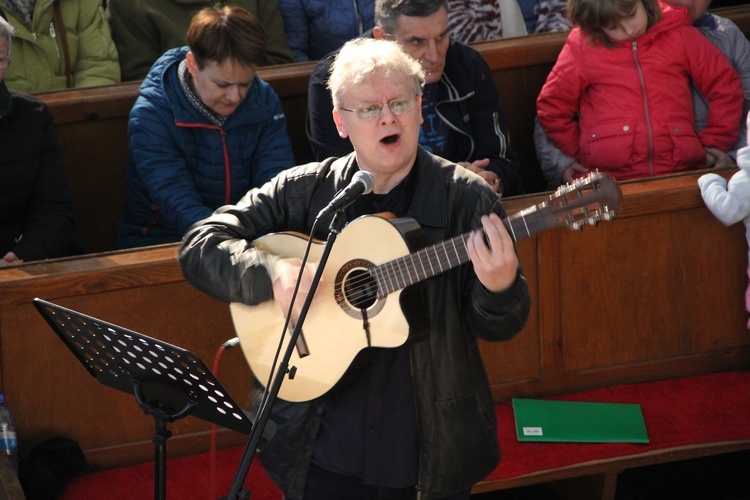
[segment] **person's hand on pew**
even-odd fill
[[[23,260],[18,258],[13,252],[8,252],[0,261],[0,267],[4,267],[14,265],[19,265],[23,263]]]
[[[580,174],[584,174],[588,172],[588,169],[578,162],[573,162],[563,173],[562,178],[565,184],[571,182],[574,178]]]
[[[490,162],[489,158],[478,160],[473,161],[475,162],[457,162],[457,164],[479,175],[489,184],[491,185],[499,197],[502,197],[503,188],[503,184],[500,178],[493,172],[486,170],[486,168]]]
[[[719,149],[711,147],[705,147],[707,155],[707,168],[726,168],[737,167],[732,157],[727,154]]]

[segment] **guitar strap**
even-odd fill
[[[59,0],[54,0],[53,4],[55,12],[55,17],[58,25],[58,29],[61,39],[61,43],[63,51],[66,77],[66,88],[73,88],[70,57],[65,28],[59,3]]]

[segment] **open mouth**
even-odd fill
[[[391,144],[395,143],[398,139],[399,138],[398,134],[394,134],[394,135],[387,136],[380,140],[385,144]]]

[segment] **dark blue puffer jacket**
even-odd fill
[[[178,68],[189,48],[185,47],[168,51],[154,65],[140,88],[139,95],[130,114],[128,130],[129,144],[128,192],[124,217],[118,222],[117,235],[118,246],[124,248],[179,241],[186,230],[194,223],[211,215],[214,210],[223,205],[236,203],[249,189],[261,185],[283,170],[294,165],[294,158],[286,127],[286,119],[279,98],[268,84],[256,76],[244,100],[222,127],[218,127],[195,109],[187,99],[179,83]]]
[[[374,8],[375,0],[278,0],[283,18],[286,38],[296,60],[301,61],[317,60],[340,47],[347,41],[357,37],[374,27]]]

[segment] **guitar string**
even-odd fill
[[[392,292],[442,273],[459,265],[466,263],[470,260],[466,240],[474,232],[469,232],[382,264],[367,268],[361,268],[362,275],[334,281],[334,290],[339,290],[346,300],[356,308],[360,310],[362,305],[370,300],[373,294],[368,291],[375,281],[377,291],[376,298],[382,299]],[[531,234],[528,223],[525,216],[520,216],[527,234]],[[318,303],[324,300],[331,300],[327,293],[327,297],[320,298],[316,297],[313,301]],[[507,218],[507,226],[512,228],[513,218]],[[425,261],[429,265],[430,273],[425,266]],[[514,230],[512,239],[517,240]],[[418,272],[421,265],[422,273]]]
[[[452,255],[458,255],[457,264],[463,264],[469,261],[466,240],[470,232],[426,248],[386,263],[366,269],[362,277],[356,277],[347,281],[348,288],[360,289],[370,284],[374,279],[379,285],[378,290],[386,289],[389,293],[381,294],[381,298],[394,291],[444,272],[443,263],[447,264],[448,269],[455,267]],[[545,228],[545,222],[537,217],[533,220],[529,220],[530,215],[539,215],[534,207],[530,207],[534,210],[520,212],[515,216],[503,220],[515,243],[520,239],[517,233],[519,229],[523,231],[522,237],[528,237]],[[355,295],[350,295],[350,302],[355,303],[360,298]],[[445,245],[452,245],[454,253],[449,255]],[[568,200],[562,200],[562,208],[566,208]],[[463,243],[460,250],[456,245],[460,240]],[[425,267],[425,261],[430,265],[430,273]],[[439,268],[436,272],[434,262]],[[518,222],[519,228],[513,227]],[[407,261],[411,259],[411,267]],[[416,259],[419,266],[414,265]],[[420,265],[422,270],[421,275],[419,271]],[[414,278],[410,270],[414,271]],[[580,191],[577,197],[581,198]],[[336,285],[341,286],[340,281]]]
[[[444,273],[443,264],[449,269],[469,261],[466,239],[473,232],[469,232],[379,265],[357,269],[363,272],[358,276],[336,280],[330,292],[338,290],[345,299],[356,308],[361,309],[361,304],[370,299],[373,294],[368,291],[374,282],[377,290],[376,299],[382,299],[394,291],[399,290],[423,280]],[[520,212],[514,216],[502,219],[514,242],[520,241],[516,231],[523,229],[523,237],[531,236],[546,227],[546,223],[538,218],[530,221],[529,216],[538,214],[538,208],[553,208],[544,203]],[[585,198],[582,194],[579,186],[575,186],[571,189],[559,192],[554,196],[560,203],[557,208],[570,213],[571,208],[565,206],[570,202],[561,194],[574,194],[574,198],[579,201]],[[325,296],[315,296],[313,304],[331,300],[338,302],[335,297],[336,293],[325,293]],[[445,245],[450,245],[454,253],[449,255]],[[522,227],[515,228],[513,224],[520,220]],[[584,215],[592,220],[593,216],[584,210]],[[458,256],[455,266],[453,261],[452,255]],[[421,275],[415,261],[421,266]],[[425,266],[425,260],[429,267],[429,273]],[[411,267],[407,261],[411,259]],[[435,265],[439,268],[436,272]],[[456,245],[460,241],[462,245]]]

